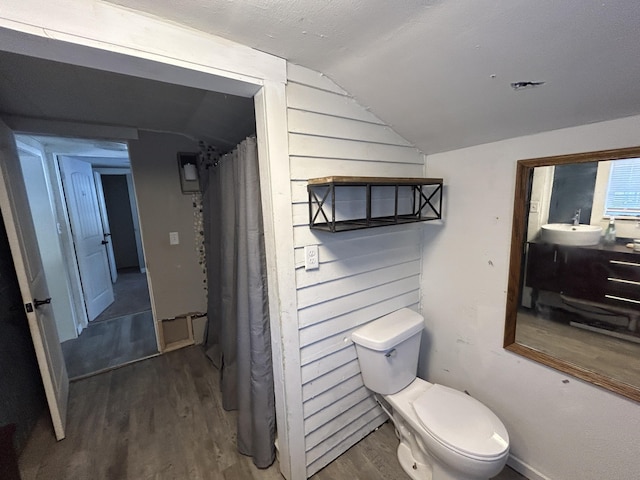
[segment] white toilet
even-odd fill
[[[498,474],[503,468],[507,460],[509,449],[509,438],[505,427],[495,414],[481,403],[466,394],[444,386],[431,383],[416,377],[421,334],[424,326],[423,317],[414,311],[404,308],[373,321],[352,333],[365,386],[374,392],[382,395],[384,400],[381,404],[391,417],[399,437],[398,457],[401,465],[408,475],[415,480],[486,480]],[[387,411],[390,405],[392,412]]]

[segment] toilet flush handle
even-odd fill
[[[397,353],[395,348],[392,349],[385,353],[385,357],[389,358],[391,357],[395,357]]]

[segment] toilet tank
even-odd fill
[[[355,344],[359,363],[365,386],[376,393],[385,394],[393,394],[403,389],[416,378],[421,332],[424,327],[424,320],[422,316],[414,311],[407,308],[403,308],[369,323],[353,332],[351,337]]]

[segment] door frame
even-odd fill
[[[60,248],[66,276],[70,291],[68,301],[74,316],[74,322],[78,336],[89,324],[87,312],[71,230],[71,225],[63,188],[60,170],[60,156],[70,156],[76,158],[83,158],[74,151],[66,152],[41,144],[37,136],[48,135],[42,132],[31,132],[35,138],[21,133],[16,135],[16,144],[19,151],[23,150],[32,155],[42,156],[46,165],[45,175],[50,189],[51,200],[55,208],[55,220],[58,224],[59,229],[65,234],[61,236],[70,240],[66,243],[61,241]],[[130,196],[136,194],[131,181],[132,175],[131,169],[118,167],[110,168],[104,167],[92,168],[93,174],[117,174],[126,175],[129,191],[132,214],[136,212],[134,221],[137,225],[139,238],[139,218],[137,208],[137,199]],[[154,320],[154,331],[158,351],[160,351],[160,344],[158,340],[157,324]],[[144,254],[141,240],[137,246],[139,255]],[[145,273],[144,264],[144,256],[140,264],[141,273]],[[101,193],[96,184],[96,193],[99,197]],[[64,300],[58,298],[56,304]],[[151,298],[151,292],[149,288],[149,295]]]
[[[278,437],[279,462],[282,474],[289,480],[306,480],[306,460],[299,349],[292,213],[285,84],[287,80],[285,60],[215,36],[176,25],[110,4],[95,1],[53,0],[43,3],[39,0],[5,0],[0,17],[0,43],[3,49],[17,53],[199,88],[254,98],[255,106],[266,256]]]

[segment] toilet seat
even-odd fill
[[[447,448],[459,454],[472,459],[483,461],[491,461],[503,457],[509,446],[508,434],[503,424],[491,410],[475,399],[459,391],[440,385],[435,384],[412,402],[412,406],[421,425],[432,438]]]

